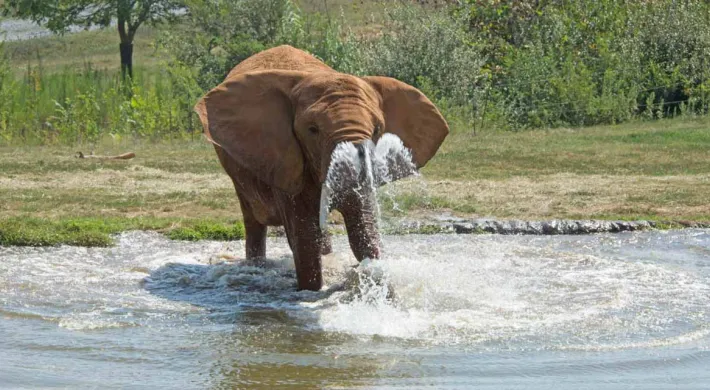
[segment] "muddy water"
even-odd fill
[[[320,292],[297,292],[291,256],[283,239],[269,240],[267,261],[255,264],[225,257],[243,253],[242,243],[199,242],[189,243],[172,242],[155,233],[133,232],[119,236],[117,246],[109,249],[59,248],[0,248],[0,388],[280,388],[540,388],[689,388],[706,389],[710,384],[710,230],[562,237],[460,236],[453,235],[385,237],[385,260],[356,268],[343,237],[335,239],[336,253],[325,260],[327,288]]]

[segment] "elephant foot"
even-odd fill
[[[246,241],[245,243],[246,259],[261,259],[265,258],[267,227],[254,221],[249,221],[245,218]]]
[[[299,248],[302,250],[294,252],[294,262],[296,271],[298,290],[302,290],[319,291],[323,285],[321,263],[321,254],[316,250],[317,246],[313,245],[307,250],[303,250],[307,248]]]
[[[324,233],[321,239],[321,255],[327,255],[332,253],[333,252],[332,245],[332,241],[330,235],[326,233]]]
[[[297,281],[298,287],[296,288],[300,291],[305,290],[314,291],[318,291],[321,289],[323,284],[322,279],[322,274],[320,269],[316,270],[311,270],[307,271],[303,270],[299,270],[297,266]]]

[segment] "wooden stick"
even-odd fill
[[[88,158],[92,158],[104,160],[126,160],[131,159],[135,157],[135,152],[129,152],[118,155],[112,156],[108,156],[94,155],[92,151],[89,155],[84,155],[80,150],[75,157],[82,159]]]

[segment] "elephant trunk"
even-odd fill
[[[367,258],[372,259],[376,259],[380,257],[380,239],[377,224],[376,206],[374,197],[364,198],[356,196],[340,208],[341,215],[343,215],[351,248],[357,260],[361,261]]]
[[[372,164],[372,155],[373,145],[371,141],[357,144],[349,144],[337,158],[334,162],[323,189],[325,197],[331,198],[332,205],[343,214],[351,248],[358,261],[368,258],[372,259],[379,258],[380,239],[377,224],[377,213],[376,184]]]

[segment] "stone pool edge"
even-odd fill
[[[435,221],[407,220],[394,224],[389,224],[381,229],[382,234],[400,235],[407,234],[490,234],[513,235],[577,235],[584,234],[630,232],[634,231],[697,228],[710,228],[710,222],[680,221],[660,221],[638,220],[633,221],[613,220],[578,220],[556,219],[537,221],[484,219],[454,219]],[[331,232],[335,234],[346,233],[343,225],[329,225]]]

